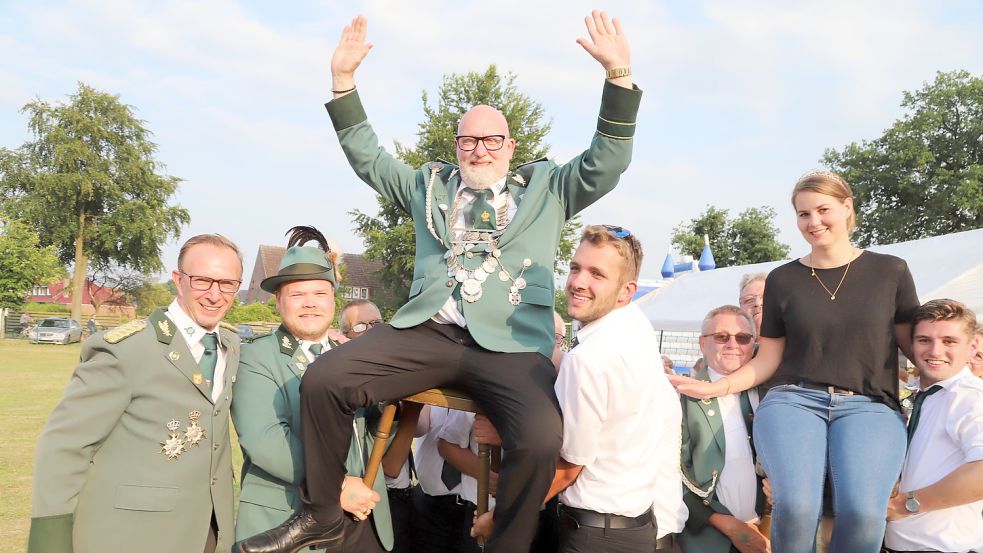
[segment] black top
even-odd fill
[[[786,338],[781,365],[767,385],[795,384],[804,381],[847,389],[873,398],[900,410],[898,397],[897,344],[894,332],[894,324],[909,322],[919,303],[912,278],[905,261],[893,256],[864,251],[849,266],[849,271],[833,301],[811,272],[811,268],[796,260],[774,269],[766,279],[761,337]],[[816,274],[830,291],[835,291],[847,266],[829,269],[816,269]]]

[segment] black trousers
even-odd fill
[[[416,516],[416,543],[417,547],[414,553],[448,553],[455,552],[459,538],[460,530],[459,526],[464,517],[465,504],[459,503],[456,495],[431,496],[422,491],[422,486],[417,486],[414,493],[414,504]]]
[[[527,551],[537,527],[539,506],[553,478],[557,454],[562,440],[562,421],[554,392],[555,372],[549,359],[537,353],[497,353],[479,347],[465,328],[428,321],[415,327],[399,330],[388,325],[378,326],[358,339],[335,348],[318,358],[306,371],[301,382],[301,409],[306,470],[306,505],[317,520],[328,524],[342,516],[338,490],[345,474],[345,463],[352,432],[351,418],[355,409],[408,396],[426,389],[443,386],[456,388],[469,395],[496,427],[503,440],[503,455],[496,497],[495,530],[486,547],[488,553]]]
[[[394,545],[392,553],[414,553],[418,551],[416,544],[416,527],[413,501],[414,491],[418,486],[411,486],[406,488],[391,488],[387,489],[394,536]]]

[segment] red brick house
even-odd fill
[[[385,301],[386,294],[376,274],[383,266],[383,262],[366,260],[362,254],[344,254],[341,260],[344,277],[339,286],[340,295],[346,299],[366,299],[374,301]],[[249,283],[244,295],[239,296],[243,303],[266,302],[272,295],[260,289],[260,282],[266,278],[276,274],[286,248],[277,246],[260,245]]]

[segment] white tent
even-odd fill
[[[894,255],[906,260],[913,277],[921,301],[946,297],[964,302],[983,320],[983,228],[953,234],[869,248],[872,251]],[[743,274],[768,271],[788,261],[779,261],[683,274],[636,300],[656,330],[698,332],[703,316],[717,306],[737,303],[739,282]]]

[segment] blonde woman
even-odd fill
[[[814,552],[816,531],[822,508],[823,481],[828,470],[832,484],[835,521],[829,550],[839,553],[878,553],[882,542],[888,498],[901,469],[906,447],[906,434],[898,400],[897,350],[911,351],[911,316],[919,304],[910,272],[902,259],[859,249],[849,241],[855,223],[854,200],[850,186],[838,174],[818,170],[802,176],[791,193],[799,231],[810,246],[809,254],[775,269],[767,276],[759,352],[756,357],[730,376],[712,383],[670,377],[679,392],[692,397],[707,398],[745,390],[769,380],[772,387],[756,412],[753,441],[773,489],[772,549],[777,553]]]

